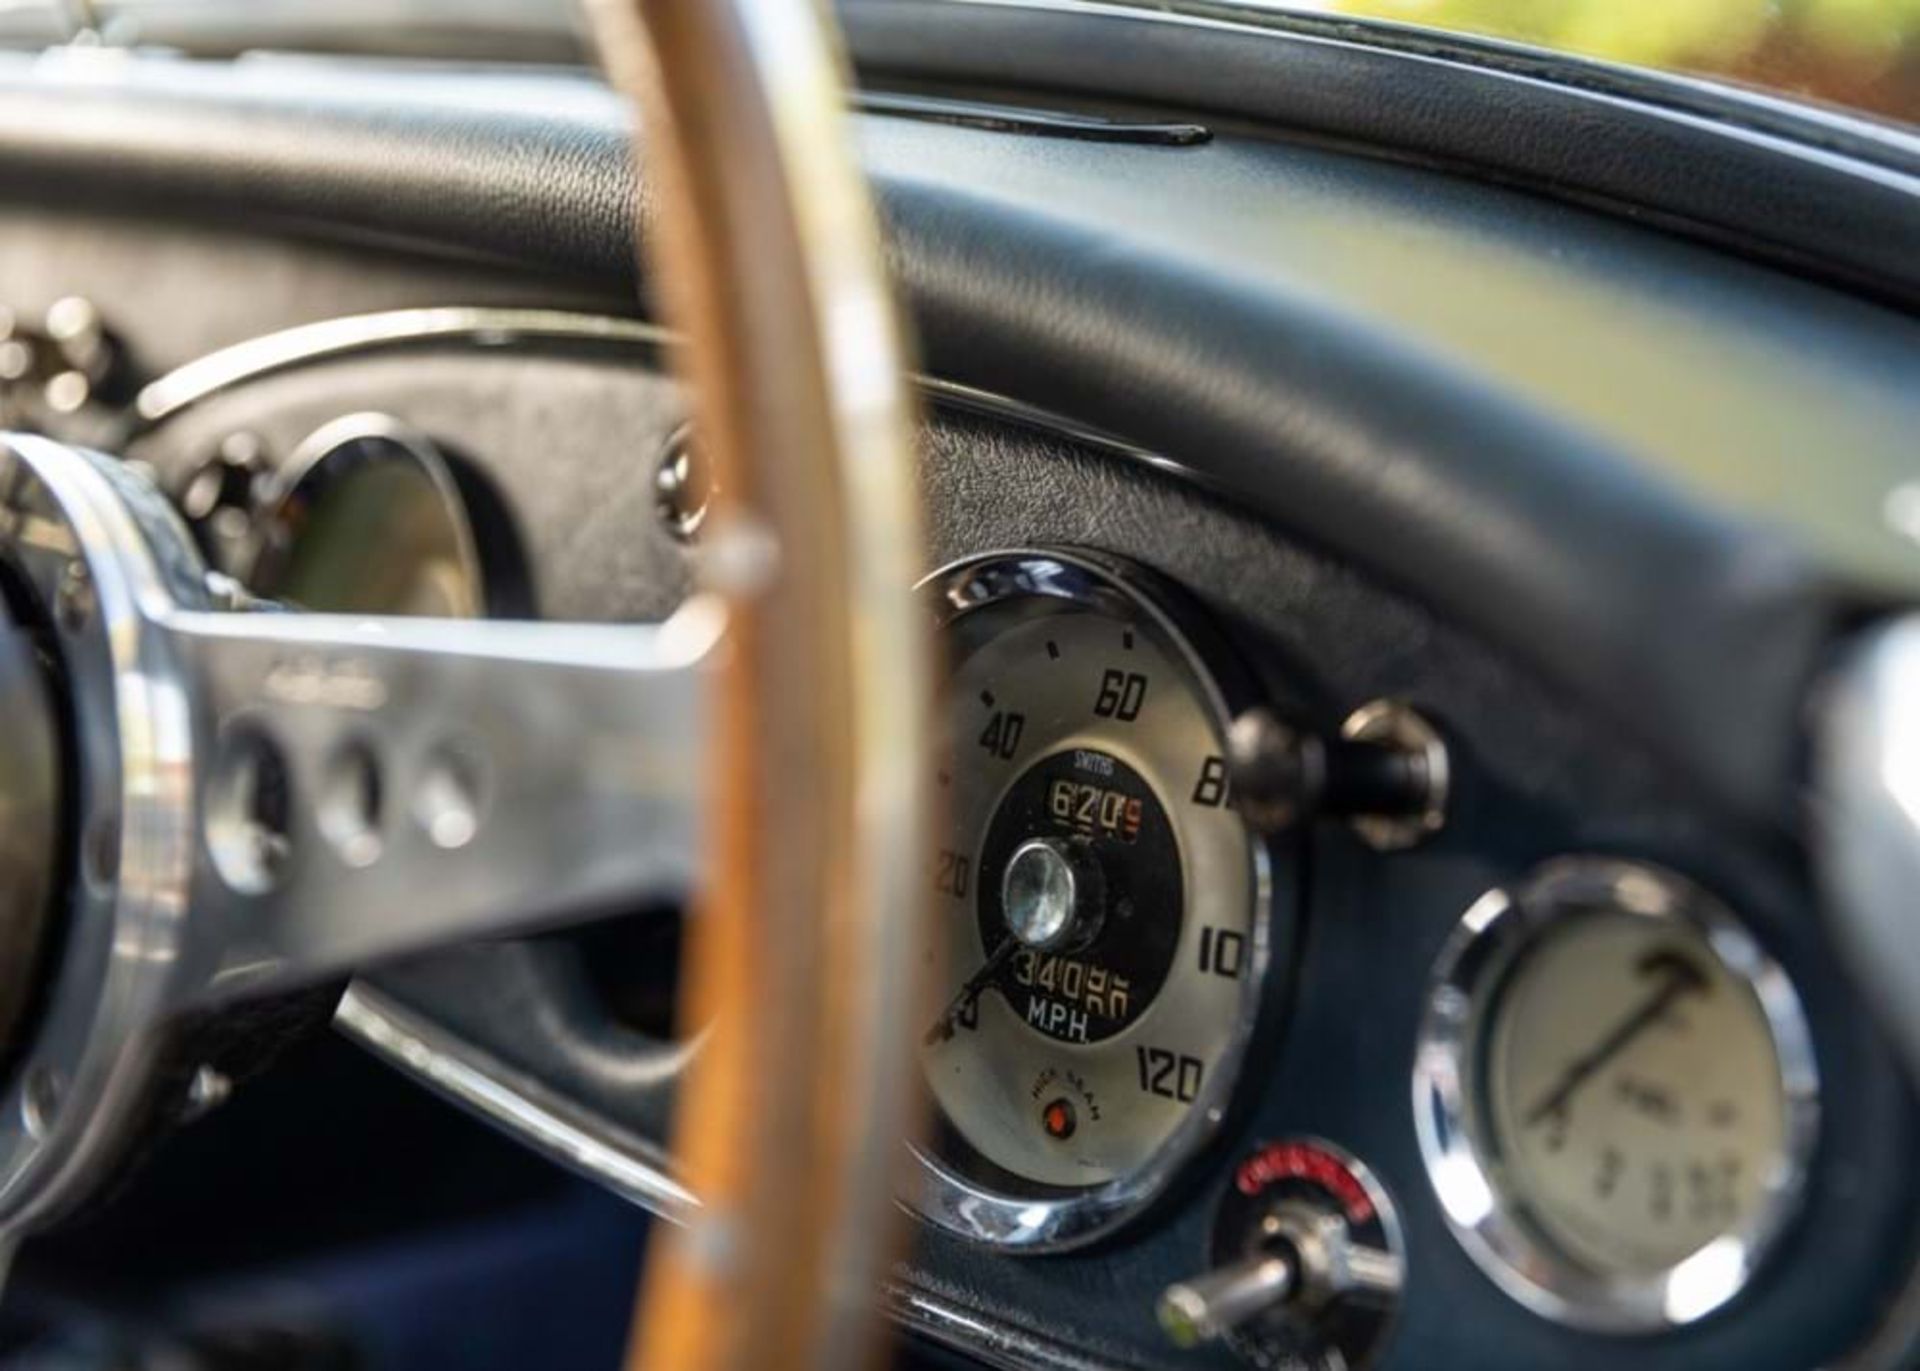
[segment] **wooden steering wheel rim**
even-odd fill
[[[929,641],[910,594],[922,552],[905,351],[870,199],[847,140],[845,72],[824,11],[810,0],[589,0],[605,70],[641,111],[649,278],[683,336],[697,429],[723,492],[707,554],[711,579],[735,609],[720,692],[706,890],[693,923],[682,1005],[709,1033],[678,1106],[674,1154],[702,1207],[691,1226],[654,1242],[635,1323],[630,1366],[654,1371],[781,1367],[855,1368],[870,1354],[874,1292],[891,1251],[893,1184],[915,1071],[910,1024],[921,984],[922,762],[930,706]]]

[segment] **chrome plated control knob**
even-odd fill
[[[1293,1139],[1260,1148],[1240,1162],[1216,1219],[1212,1247],[1215,1269],[1167,1288],[1158,1301],[1156,1316],[1170,1340],[1183,1349],[1219,1339],[1259,1368],[1353,1368],[1371,1361],[1391,1324],[1404,1278],[1399,1228],[1385,1192],[1362,1164],[1343,1151],[1317,1139]]]
[[[1298,1265],[1283,1252],[1259,1252],[1234,1265],[1173,1284],[1162,1293],[1156,1312],[1162,1328],[1176,1345],[1185,1348],[1216,1339],[1229,1330],[1286,1301],[1297,1289]]]

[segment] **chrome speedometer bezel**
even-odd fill
[[[1618,1334],[1653,1333],[1689,1325],[1723,1308],[1745,1290],[1783,1238],[1803,1196],[1819,1122],[1819,1077],[1808,1022],[1789,977],[1726,906],[1693,881],[1651,863],[1592,855],[1555,858],[1513,886],[1491,889],[1471,906],[1452,932],[1433,970],[1418,1040],[1412,1084],[1415,1125],[1425,1169],[1448,1227],[1477,1266],[1511,1298],[1545,1318],[1585,1331]],[[1516,960],[1563,919],[1598,907],[1684,924],[1700,934],[1724,967],[1752,991],[1772,1038],[1780,1074],[1786,1122],[1782,1168],[1761,1204],[1737,1226],[1685,1260],[1661,1272],[1629,1278],[1592,1273],[1566,1257],[1516,1212],[1486,1141],[1485,1098],[1476,1067],[1489,1015]]]
[[[1071,1249],[1095,1241],[1137,1217],[1168,1191],[1182,1171],[1216,1139],[1229,1119],[1244,1063],[1266,1024],[1273,999],[1268,987],[1275,950],[1273,858],[1267,841],[1249,831],[1252,950],[1230,1039],[1189,1113],[1145,1163],[1124,1175],[1088,1189],[1037,1188],[1033,1193],[1001,1193],[947,1163],[927,1145],[908,1144],[915,1166],[899,1197],[906,1208],[937,1228],[1008,1252],[1034,1254]],[[942,636],[971,613],[1017,598],[1041,596],[1135,618],[1153,631],[1202,696],[1222,740],[1234,714],[1257,701],[1250,682],[1195,612],[1182,612],[1180,594],[1143,568],[1084,549],[1015,549],[967,556],[927,576],[918,587]]]

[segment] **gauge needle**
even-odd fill
[[[995,979],[1018,944],[1013,936],[1009,935],[1001,941],[978,971],[969,978],[924,1036],[923,1044],[928,1046],[953,1038],[956,1022],[979,996]]]
[[[1639,1007],[1621,1021],[1592,1050],[1575,1060],[1558,1082],[1527,1114],[1525,1121],[1530,1127],[1562,1111],[1577,1091],[1667,1011],[1680,996],[1705,989],[1706,979],[1690,961],[1669,952],[1657,952],[1640,963],[1642,975],[1663,974],[1665,982]]]

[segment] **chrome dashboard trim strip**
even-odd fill
[[[1226,487],[1212,476],[1099,429],[1082,424],[1053,412],[997,393],[938,378],[922,375],[913,378],[930,403],[939,407],[973,413],[1063,437],[1217,493],[1228,493]]]
[[[230,345],[169,371],[140,389],[133,407],[140,428],[152,427],[225,390],[291,368],[365,352],[451,341],[487,349],[539,342],[618,346],[663,350],[679,345],[674,332],[646,321],[572,311],[529,308],[448,306],[401,309],[340,317],[292,327]],[[1205,474],[1098,429],[1005,395],[918,373],[911,379],[928,402],[945,408],[974,413],[1062,436],[1214,491],[1221,485]]]
[[[287,368],[366,351],[444,340],[464,341],[480,347],[500,347],[523,341],[562,340],[662,347],[673,342],[673,335],[661,327],[641,321],[560,310],[450,306],[403,309],[340,317],[296,326],[243,341],[186,363],[141,388],[133,407],[143,426],[158,423],[222,390]]]

